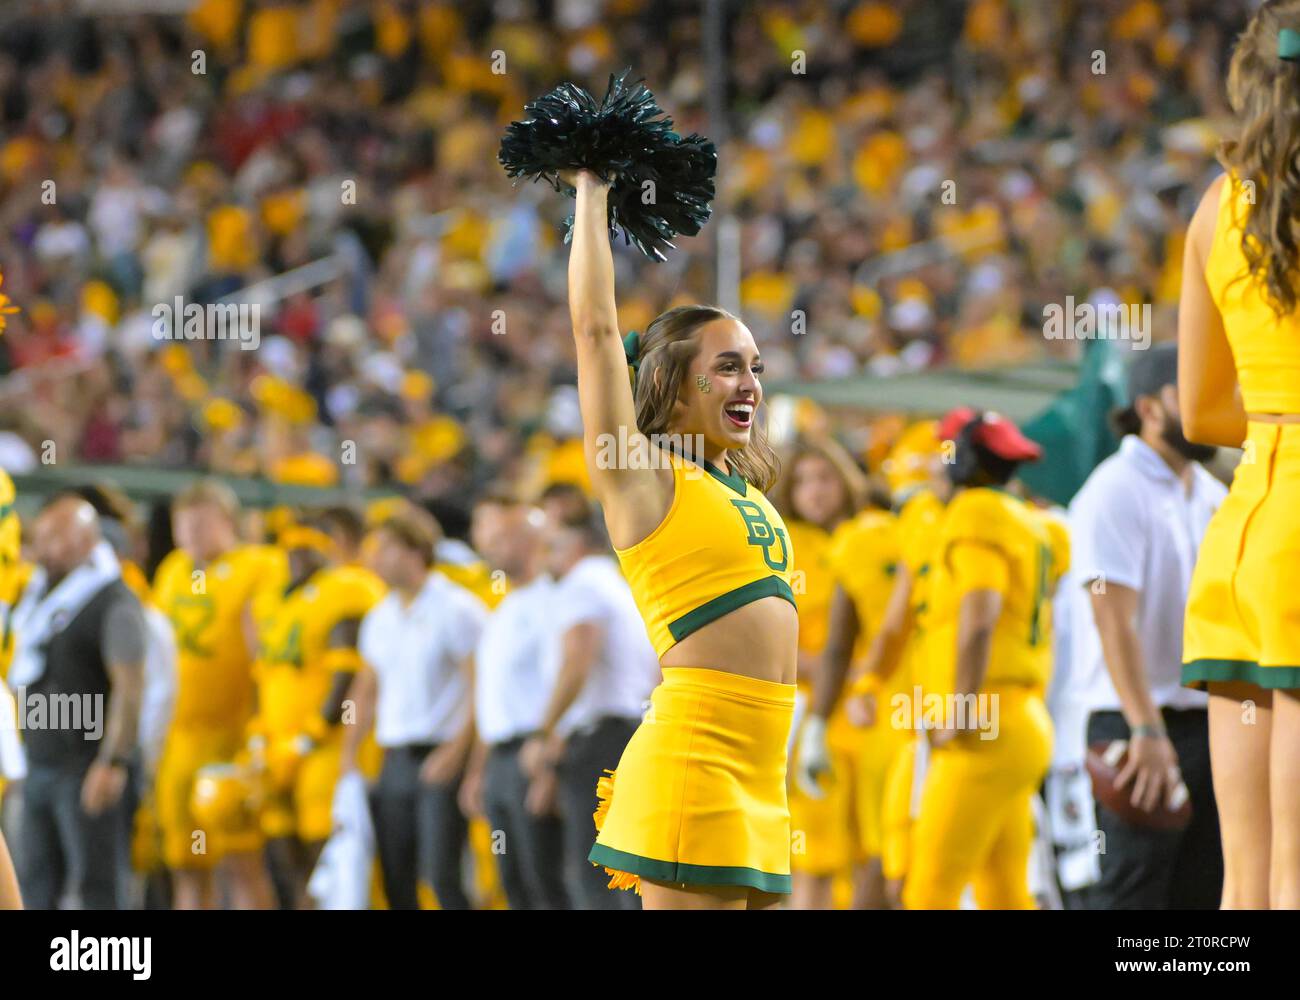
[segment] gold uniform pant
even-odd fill
[[[224,855],[260,849],[261,834],[256,831],[237,833],[201,829],[193,817],[190,803],[197,772],[206,765],[231,762],[244,745],[243,726],[229,728],[175,727],[169,732],[160,761],[156,778],[155,803],[161,836],[163,860],[169,869],[211,869]]]
[[[883,809],[887,776],[896,754],[906,744],[908,734],[891,728],[886,717],[872,728],[855,727],[839,709],[829,721],[827,739],[831,762],[831,774],[821,782],[825,795],[817,800],[805,795],[794,781],[790,783],[789,795],[792,835],[792,869],[815,876],[831,876],[881,855],[883,842]]]
[[[886,779],[882,823],[882,874],[886,880],[893,881],[904,879],[910,867],[912,843],[913,813],[913,800],[917,793],[915,785],[918,780],[924,781],[924,774],[917,775],[916,766],[918,752],[917,737],[913,734],[892,759]]]
[[[340,734],[334,733],[322,744],[305,755],[299,763],[290,788],[272,790],[262,808],[260,820],[262,833],[269,839],[295,837],[304,843],[319,842],[328,839],[333,830],[332,807],[335,789],[340,775],[342,742]]]
[[[913,829],[910,867],[903,889],[903,902],[907,909],[956,909],[966,884],[974,885],[977,905],[982,909],[1034,909],[1027,878],[1034,824],[1031,800],[1049,768],[1052,745],[1052,723],[1041,694],[1034,689],[1005,686],[988,689],[999,699],[999,728],[995,739],[984,740],[975,732],[932,751],[922,794],[920,812]]]
[[[1208,682],[1241,680],[1276,689],[1300,689],[1300,497],[1300,425],[1249,422],[1244,458],[1236,469],[1229,494],[1212,517],[1202,542],[1189,590],[1185,616],[1183,684],[1203,688]]]
[[[713,886],[747,886],[768,892],[790,893],[790,816],[787,799],[787,742],[793,717],[795,686],[704,668],[664,668],[664,680],[652,693],[651,708],[622,753],[617,770],[598,784],[597,839],[588,859],[611,873],[610,888],[639,888],[642,876],[662,883]]]

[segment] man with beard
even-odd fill
[[[1097,827],[1105,837],[1100,879],[1088,900],[1093,908],[1152,909],[1218,908],[1222,878],[1219,832],[1209,759],[1207,703],[1204,693],[1180,686],[1184,606],[1197,551],[1211,517],[1227,492],[1201,465],[1216,449],[1191,443],[1183,436],[1177,396],[1177,347],[1167,342],[1135,356],[1128,377],[1130,405],[1114,417],[1123,441],[1118,451],[1095,469],[1069,507],[1075,572],[1072,661],[1077,666],[1090,746],[1127,747],[1127,760],[1114,781],[1141,813],[1127,819],[1098,802]],[[1157,829],[1139,819],[1163,804],[1171,809],[1190,796],[1192,819],[1183,830]]]

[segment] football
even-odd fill
[[[1166,800],[1149,813],[1131,803],[1132,781],[1122,787],[1115,783],[1126,765],[1128,744],[1127,740],[1096,741],[1089,745],[1086,761],[1095,799],[1128,824],[1145,829],[1175,831],[1184,829],[1191,821],[1192,811],[1188,789],[1181,780],[1170,801]]]

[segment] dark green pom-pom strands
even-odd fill
[[[681,137],[643,82],[628,85],[629,69],[616,78],[611,76],[607,92],[600,102],[584,89],[568,82],[525,106],[526,119],[508,125],[497,157],[512,178],[544,179],[558,190],[568,189],[560,179],[561,172],[586,168],[612,184],[609,199],[609,226],[612,240],[621,228],[626,242],[634,244],[649,258],[663,262],[677,235],[696,236],[711,214],[710,204],[715,192],[716,152],[712,142],[696,134]],[[565,243],[571,239],[573,216],[565,221]]]

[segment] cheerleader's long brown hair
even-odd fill
[[[1229,100],[1238,120],[1235,135],[1220,145],[1219,160],[1253,196],[1247,199],[1242,248],[1251,278],[1258,282],[1278,316],[1294,311],[1298,301],[1297,274],[1300,270],[1300,243],[1297,239],[1297,223],[1300,219],[1300,56],[1284,59],[1278,49],[1283,29],[1300,32],[1300,0],[1267,0],[1251,19],[1236,43],[1230,63],[1227,86]]]

